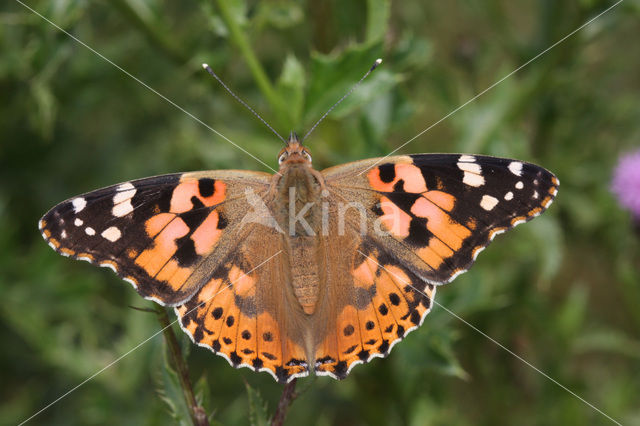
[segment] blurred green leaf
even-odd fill
[[[317,120],[357,82],[380,55],[381,46],[376,44],[369,46],[353,46],[347,49],[339,55],[324,55],[317,53],[312,54],[311,70],[309,80],[309,89],[307,93],[304,118],[305,123]],[[360,87],[336,109],[335,113],[346,114],[358,106],[397,83],[397,78],[385,72],[379,67]],[[379,83],[383,88],[376,88]]]
[[[554,322],[557,325],[555,331],[568,338],[573,335],[580,332],[584,322],[587,311],[588,295],[585,289],[579,285],[571,288],[570,292],[565,302],[559,311]]]
[[[433,57],[434,51],[432,43],[427,39],[417,36],[409,31],[405,31],[398,43],[395,49],[391,52],[391,56],[389,62],[392,63],[394,68],[398,70],[403,70],[413,68],[426,68]]]
[[[171,365],[170,358],[167,352],[165,345],[163,345],[164,357],[163,367],[159,372],[159,386],[157,390],[160,397],[167,405],[168,411],[175,423],[184,426],[191,426],[192,424],[190,412],[185,399],[178,375]]]
[[[613,330],[599,329],[601,330],[590,330],[576,339],[574,344],[573,349],[577,354],[587,354],[593,352],[601,352],[613,354],[617,354],[636,359],[640,358],[640,340],[631,338],[623,333]]]
[[[290,123],[289,127],[292,128],[300,124],[304,103],[305,72],[299,61],[292,55],[288,55],[284,63],[280,77],[278,81],[277,88],[280,98],[285,100],[290,118]]]
[[[258,4],[260,10],[257,14],[261,15],[260,19],[265,21],[267,24],[279,29],[286,29],[299,24],[303,21],[304,15],[304,11],[300,5],[291,1],[283,3],[269,2],[270,3],[264,2]]]
[[[388,28],[388,23],[391,12],[391,2],[388,0],[367,0],[367,18],[365,36],[366,43],[375,43],[383,40]]]
[[[263,399],[259,391],[250,386],[247,382],[245,385],[248,397],[249,409],[249,421],[252,426],[267,426],[269,423],[269,416],[267,410],[267,404]]]
[[[194,393],[198,406],[202,407],[206,410],[213,410],[215,406],[212,399],[210,385],[207,378],[206,374],[203,374],[200,378],[194,385]],[[212,413],[209,417],[210,422],[213,414]],[[186,356],[185,354],[185,359],[187,359]]]

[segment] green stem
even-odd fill
[[[245,60],[259,88],[276,113],[279,119],[281,119],[281,114],[283,110],[280,98],[274,89],[268,77],[257,58],[246,37],[233,17],[225,0],[216,0],[222,19],[229,31],[230,37],[239,49]]]
[[[157,306],[155,311],[162,328],[165,340],[169,349],[173,366],[175,369],[179,378],[182,390],[188,407],[192,422],[194,426],[209,426],[208,418],[204,409],[198,405],[195,396],[189,375],[188,368],[182,355],[181,349],[173,330],[168,316],[165,309],[161,306]]]

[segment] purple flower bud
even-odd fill
[[[615,169],[611,187],[612,192],[616,195],[619,203],[625,208],[630,210],[636,220],[640,219],[640,150],[621,156]]]

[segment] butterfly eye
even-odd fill
[[[311,163],[312,162],[312,158],[310,154],[306,151],[303,151],[302,153],[305,158]]]
[[[287,155],[286,151],[285,153],[281,154],[278,159],[278,162],[280,166],[285,160],[287,156]]]

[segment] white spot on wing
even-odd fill
[[[117,241],[121,236],[121,232],[120,231],[117,227],[113,226],[112,226],[104,230],[101,234],[101,236],[110,241],[113,242]]]
[[[464,174],[463,179],[463,183],[470,186],[475,187],[479,187],[483,185],[484,185],[485,181],[483,177],[483,176],[465,171]]]
[[[505,200],[509,201],[513,199],[513,193],[510,191],[506,193],[504,197]]]
[[[135,187],[129,182],[119,185],[116,189],[116,193],[113,198],[114,205],[131,199],[135,195],[136,191]]]
[[[537,191],[534,191],[533,196],[534,199],[538,199],[539,195]]]
[[[482,172],[481,167],[480,165],[476,163],[462,162],[458,162],[457,165],[460,170],[466,171],[477,174],[481,174]]]
[[[481,200],[480,205],[483,209],[489,211],[493,209],[498,203],[498,199],[489,195],[484,195]]]
[[[114,206],[112,210],[112,214],[117,217],[121,217],[125,216],[133,211],[133,207],[131,203],[130,199],[115,205]]]
[[[523,164],[520,162],[513,161],[515,162],[511,162],[508,166],[508,168],[514,175],[521,176]]]
[[[40,221],[39,219],[38,226],[41,231],[44,227],[44,223],[42,219]]]
[[[74,225],[80,227],[78,226],[82,226],[84,222],[82,222],[84,221],[78,218],[77,217],[74,221]]]
[[[86,206],[86,204],[87,204],[85,199],[81,197],[79,197],[72,200],[72,204],[74,209],[74,213],[78,213],[83,210]]]
[[[85,228],[85,233],[90,236],[92,236],[96,233],[94,229],[90,227],[86,227],[88,228]]]
[[[518,181],[515,185],[515,188],[517,189],[521,189],[525,186],[524,185],[522,181]]]
[[[61,234],[61,238],[63,238],[63,239],[67,238],[67,234],[65,230],[62,230]]]
[[[463,162],[475,162],[475,157],[470,155],[461,155],[458,161]]]
[[[513,222],[512,226],[514,227],[521,224],[526,223],[526,220],[525,219],[522,219],[518,220],[514,222]]]
[[[457,165],[460,170],[464,171],[463,179],[463,183],[464,183],[470,186],[477,187],[484,185],[485,181],[481,173],[482,173],[481,166],[474,162],[458,162]],[[466,157],[474,158],[470,156],[466,156]]]

